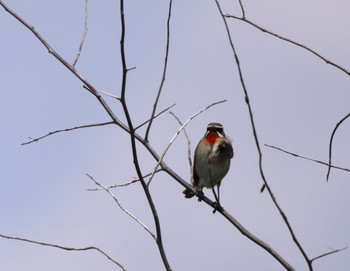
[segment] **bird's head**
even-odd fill
[[[213,144],[217,141],[221,139],[222,137],[226,137],[222,124],[218,123],[209,123],[207,127],[207,130],[205,136],[206,141],[204,142],[207,144]]]

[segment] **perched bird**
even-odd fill
[[[222,124],[218,123],[208,123],[207,130],[204,136],[199,142],[196,148],[194,156],[193,175],[192,184],[196,191],[202,191],[203,187],[212,188],[217,203],[220,207],[220,197],[219,190],[222,180],[227,173],[230,167],[230,161],[234,154],[231,142],[225,135]],[[186,188],[183,192],[186,198],[190,198],[194,196],[194,192]],[[217,186],[217,196],[213,187]]]

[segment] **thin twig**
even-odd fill
[[[126,187],[139,181],[140,180],[136,178],[131,181],[126,182],[118,185],[107,186],[106,189],[111,189],[121,187]],[[103,188],[91,188],[87,189],[87,191],[95,191],[106,190]]]
[[[56,248],[63,250],[70,251],[84,251],[93,250],[97,251],[115,264],[119,266],[122,270],[126,271],[125,267],[115,260],[110,256],[102,250],[97,247],[92,246],[80,248],[67,247],[55,244],[53,244],[37,241],[19,237],[8,236],[6,235],[0,234],[0,237],[3,238],[11,240],[15,240],[30,243],[39,245],[44,246]]]
[[[84,30],[79,47],[76,57],[73,63],[73,67],[75,67],[76,64],[81,54],[81,53],[85,40],[88,30],[88,0],[85,0],[85,13],[84,26]]]
[[[117,100],[120,100],[120,98],[116,96],[109,93],[105,92],[101,90],[98,90],[99,92],[109,97],[113,98]]]
[[[192,181],[193,175],[193,170],[192,161],[191,146],[191,142],[189,137],[187,133],[185,127],[183,130],[185,136],[187,140],[188,150],[188,158],[190,170],[191,181],[193,184],[193,179]],[[183,124],[177,116],[172,111],[168,112],[176,119],[180,126],[184,125]]]
[[[328,182],[330,174],[332,161],[332,153],[333,143],[333,139],[337,130],[342,123],[348,118],[350,117],[350,113],[349,113],[339,121],[336,125],[332,132],[329,144],[329,163],[328,171],[326,177],[326,181]]]
[[[344,250],[348,248],[346,247],[339,249],[332,249],[332,251],[325,253],[311,259],[310,261],[312,262],[326,256],[329,256],[330,255]]]
[[[325,63],[330,65],[340,70],[349,76],[350,76],[350,71],[349,71],[343,67],[331,61],[323,56],[319,53],[312,49],[302,44],[288,38],[282,36],[266,29],[255,23],[247,19],[243,16],[244,17],[240,17],[233,15],[223,15],[227,18],[231,18],[239,20],[244,22],[256,28],[265,33],[292,44],[298,47],[302,48],[316,56],[325,62]]]
[[[140,181],[140,179],[135,177],[133,180],[125,182],[121,184],[114,185],[108,186],[105,188],[110,189],[122,187],[126,187],[132,184]],[[105,190],[102,188],[93,188],[91,189],[87,189],[87,191],[94,191]],[[146,178],[152,175],[152,171],[151,173],[149,173],[143,176],[143,178]],[[162,169],[160,169],[156,172],[162,171]]]
[[[157,114],[153,116],[153,119],[157,118],[159,116],[170,109],[176,105],[175,102],[174,104],[166,108]],[[150,122],[151,120],[152,119],[148,119],[148,120],[135,127],[135,130],[137,130],[142,127],[146,124]]]
[[[164,63],[163,68],[162,78],[160,84],[155,102],[154,103],[153,108],[148,126],[146,130],[145,136],[145,140],[148,141],[149,134],[153,121],[157,107],[161,93],[163,89],[163,87],[166,77],[167,68],[169,51],[170,39],[170,23],[172,7],[172,0],[170,0],[169,3],[167,22],[166,47]]]
[[[97,181],[91,176],[88,174],[86,174],[94,183],[105,191],[111,196],[122,211],[124,212],[133,219],[145,229],[156,241],[156,237],[155,235],[140,219],[135,216],[120,204],[119,200],[116,197],[109,189]]]
[[[334,168],[336,169],[345,171],[350,172],[350,169],[333,165],[322,161],[311,158],[301,155],[288,151],[278,147],[267,144],[263,144],[266,146],[275,149],[293,156],[296,157],[311,161],[324,165],[330,168]]]
[[[170,141],[160,157],[160,159],[157,163],[149,180],[147,184],[147,186],[149,186],[154,176],[165,156],[167,152],[170,148],[171,146],[174,142],[177,137],[181,132],[189,123],[189,122],[200,114],[204,112],[213,106],[214,106],[227,101],[228,100],[220,100],[222,101],[215,102],[207,106],[191,116],[178,130]]]
[[[264,173],[262,164],[263,158],[258,137],[254,119],[251,105],[249,99],[248,91],[245,84],[241,67],[238,55],[235,48],[225,16],[222,11],[221,7],[218,1],[219,0],[215,0],[218,10],[222,18],[227,34],[229,41],[230,46],[234,55],[234,56],[238,70],[240,80],[244,93],[245,97],[245,101],[247,105],[249,113],[251,125],[259,157],[259,168],[261,177],[263,181],[264,185],[267,189],[270,196],[275,206],[278,210],[290,233],[295,243],[299,249],[307,262],[308,258],[306,254],[295,235],[293,230],[284,212],[278,203],[268,183]],[[294,268],[286,261],[278,255],[274,254],[270,254],[278,261],[288,270],[294,270]],[[310,271],[313,270],[311,266]]]
[[[42,136],[35,138],[29,138],[32,140],[23,143],[20,145],[25,145],[30,144],[34,142],[38,142],[38,141],[47,137],[53,135],[57,133],[66,132],[75,130],[80,129],[95,127],[103,126],[108,125],[114,124],[113,120],[109,122],[108,122],[93,124],[83,125],[69,128],[61,129],[51,132],[48,133]]]
[[[243,5],[242,0],[239,0],[239,4],[241,9],[242,14],[242,18],[245,19],[245,10]]]

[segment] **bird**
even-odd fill
[[[201,200],[202,191],[203,187],[210,188],[212,189],[216,202],[220,208],[220,186],[223,179],[229,170],[231,161],[234,155],[234,153],[231,141],[225,134],[222,123],[214,122],[208,124],[206,132],[203,138],[199,142],[195,150],[193,168],[192,185],[196,191],[200,192],[199,194],[199,200]],[[192,198],[195,194],[188,188],[183,191],[185,198]],[[215,185],[217,188],[217,195],[214,189]]]

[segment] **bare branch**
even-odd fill
[[[53,244],[37,241],[32,240],[19,237],[5,236],[7,235],[0,234],[0,237],[3,238],[11,240],[15,240],[30,243],[39,245],[44,246],[56,248],[63,250],[70,251],[84,251],[93,250],[97,251],[115,264],[119,266],[122,270],[126,271],[125,267],[115,260],[110,256],[102,250],[97,247],[92,246],[88,247],[79,248],[67,247],[55,244]]]
[[[86,174],[96,185],[100,187],[105,191],[111,196],[122,211],[124,212],[133,219],[145,229],[156,241],[156,237],[152,231],[139,219],[126,209],[121,205],[119,201],[115,196],[108,188],[104,186],[100,183],[96,181],[93,177],[88,174]]]
[[[74,130],[87,128],[103,126],[108,125],[114,124],[113,120],[109,122],[99,123],[95,124],[91,124],[79,126],[63,129],[55,130],[57,131],[50,132],[45,135],[35,138],[30,138],[31,140],[23,143],[20,145],[25,145],[30,144],[34,142],[37,142],[42,139],[55,134],[58,133],[72,131]]]
[[[226,102],[226,100],[220,100],[222,101],[215,102],[207,106],[196,113],[189,118],[178,130],[170,141],[166,148],[163,152],[149,180],[147,184],[148,187],[150,184],[157,170],[164,158],[167,152],[170,148],[173,143],[182,130],[187,126],[189,122],[200,114],[204,112],[210,108],[211,107],[221,103]]]
[[[328,165],[329,163],[328,171],[326,177],[326,181],[330,180],[329,179],[330,171],[331,171],[332,157],[333,139],[337,130],[342,123],[348,118],[350,117],[350,113],[349,113],[339,121],[336,125],[332,132],[329,144],[329,160]]]
[[[113,98],[117,100],[120,100],[120,98],[116,96],[109,93],[105,92],[101,90],[99,90],[99,92],[109,97]]]
[[[325,62],[325,63],[330,65],[340,70],[349,76],[350,76],[350,71],[349,71],[343,67],[331,61],[323,56],[319,53],[312,49],[304,45],[290,39],[277,34],[272,32],[245,18],[244,15],[241,17],[236,16],[232,15],[223,15],[227,18],[231,18],[239,20],[244,22],[256,28],[265,33],[292,44],[298,47],[302,48],[316,56]]]
[[[325,162],[311,158],[288,151],[281,148],[266,144],[263,144],[266,146],[280,151],[296,157],[304,159],[311,161],[327,166],[331,168],[335,168],[336,169],[345,171],[350,172],[350,169],[337,166],[329,164]]]
[[[234,55],[239,74],[240,81],[244,92],[245,97],[245,101],[247,105],[252,129],[259,157],[259,168],[261,177],[275,206],[278,210],[289,231],[291,235],[293,240],[308,263],[309,260],[306,254],[295,235],[290,223],[289,222],[286,215],[282,209],[279,205],[271,189],[268,184],[267,180],[264,173],[262,164],[263,158],[258,137],[254,119],[252,109],[249,98],[248,91],[245,84],[243,74],[240,63],[238,55],[234,45],[226,19],[225,15],[223,13],[220,5],[218,1],[219,0],[215,0],[218,10],[222,18],[227,34],[229,41],[230,46]],[[282,258],[275,254],[270,254],[275,257],[275,259],[279,261],[287,270],[293,270],[293,267],[286,261]],[[312,270],[312,266],[309,264],[310,270]]]
[[[176,105],[175,102],[174,104],[166,108],[154,116],[153,115],[153,119],[157,118],[159,116],[170,109]],[[140,128],[151,121],[151,119],[148,119],[148,120],[144,122],[136,127],[135,126],[135,130],[139,129]]]
[[[168,13],[167,24],[166,44],[166,48],[165,55],[163,70],[162,77],[160,84],[155,102],[153,106],[153,108],[148,126],[146,130],[145,136],[145,140],[148,141],[149,134],[152,124],[155,114],[159,99],[162,91],[166,76],[168,60],[169,49],[170,41],[170,23],[172,7],[172,0],[170,0],[169,3]]]
[[[143,189],[152,213],[155,225],[156,231],[156,241],[158,248],[160,254],[164,265],[166,270],[170,271],[171,268],[166,255],[162,239],[162,235],[159,217],[156,208],[149,190],[144,179],[139,163],[138,158],[138,154],[136,144],[136,139],[137,137],[135,131],[127,105],[125,97],[127,78],[127,73],[128,71],[126,62],[125,49],[125,28],[124,5],[124,0],[120,0],[120,14],[121,26],[120,47],[120,51],[122,63],[122,74],[121,93],[120,100],[126,119],[129,130],[132,151],[133,159],[134,166]]]
[[[134,183],[139,182],[139,180],[140,179],[136,178],[131,181],[126,182],[118,185],[107,186],[106,189],[111,189],[121,187],[126,187]],[[87,189],[87,191],[95,191],[106,190],[103,188],[91,188]],[[152,173],[148,174],[151,175],[151,174]]]
[[[76,57],[73,63],[73,66],[74,68],[81,54],[82,49],[84,44],[88,29],[88,0],[85,0],[85,15],[84,26],[84,30],[79,47]]]
[[[189,137],[187,133],[185,128],[183,129],[186,139],[187,139],[188,151],[188,158],[190,170],[190,174],[191,178],[194,178],[193,177],[193,171],[192,160],[191,155],[192,157],[191,150],[191,142]],[[175,118],[180,125],[181,127],[183,124],[177,116],[172,111],[168,112]],[[191,179],[191,183],[192,182],[194,181]]]
[[[346,247],[339,249],[332,249],[332,251],[325,253],[311,259],[310,261],[312,262],[326,256],[329,256],[330,255],[344,250],[348,248]]]

